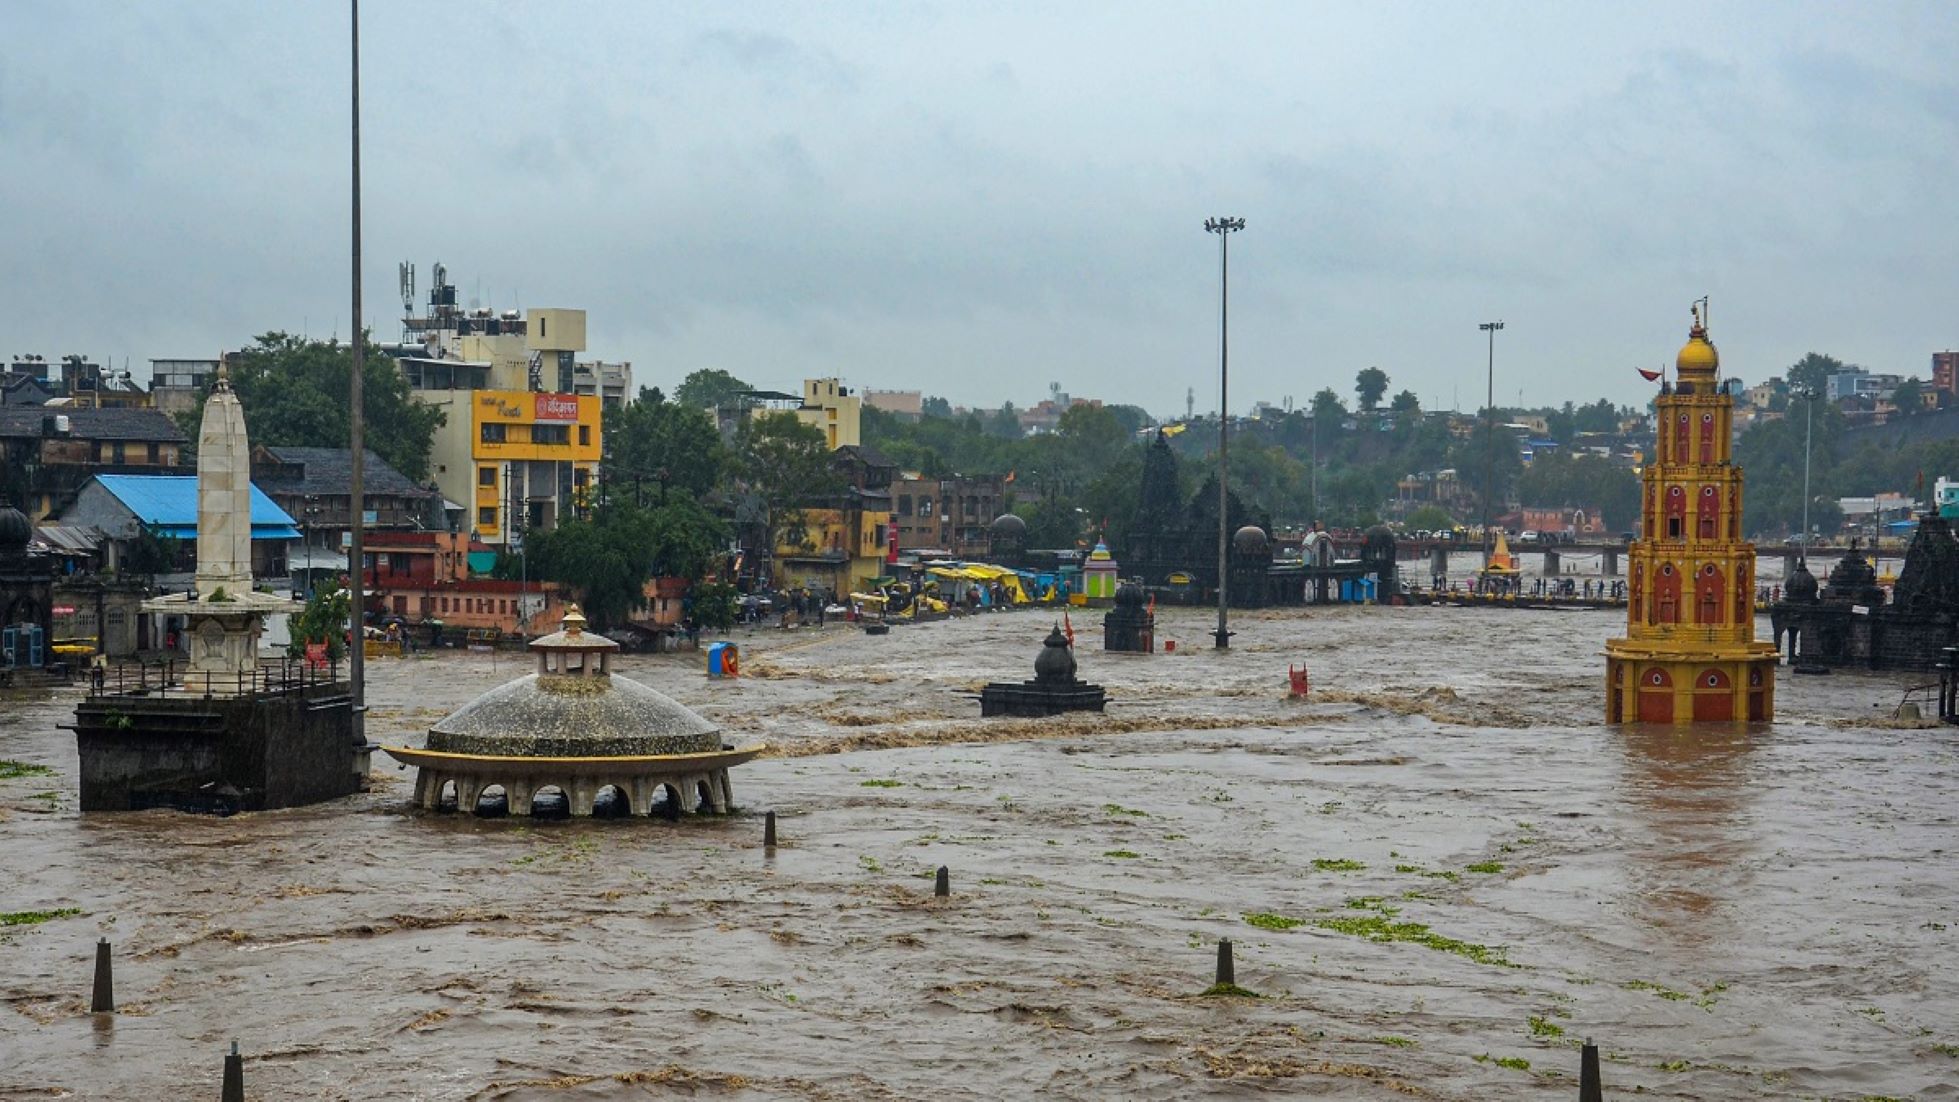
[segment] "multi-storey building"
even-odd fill
[[[1658,428],[1655,459],[1642,470],[1643,496],[1641,537],[1631,544],[1628,571],[1628,628],[1626,637],[1608,640],[1606,709],[1608,722],[1766,721],[1772,718],[1777,651],[1772,643],[1755,641],[1754,588],[1755,548],[1741,534],[1743,470],[1732,462],[1730,423],[1734,402],[1718,388],[1718,355],[1695,311],[1695,323],[1677,360],[1675,384],[1664,386],[1655,403]]]
[[[156,474],[176,472],[181,466],[180,450],[187,439],[174,420],[153,409],[0,406],[0,499],[12,498],[35,524],[67,509],[88,479],[97,474]]]
[[[990,523],[1003,512],[1003,481],[1000,475],[941,479],[910,477],[898,478],[891,484],[892,520],[897,529],[899,547],[904,550],[940,550],[960,559],[984,559],[990,552]]]

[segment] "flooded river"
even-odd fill
[[[372,792],[325,806],[216,820],[161,812],[78,816],[70,696],[0,702],[0,757],[53,770],[0,781],[0,912],[78,910],[78,914],[0,929],[0,1099],[215,1097],[224,1048],[240,1042],[250,1097],[304,1099],[1243,1097],[1572,1099],[1583,1037],[1600,1043],[1609,1098],[1959,1099],[1957,730],[1902,729],[1887,720],[1912,678],[1782,676],[1773,727],[1691,732],[1602,726],[1602,643],[1624,624],[1621,613],[1345,608],[1237,614],[1231,652],[1210,650],[1205,612],[1164,611],[1157,634],[1177,655],[1104,656],[1096,616],[1075,616],[1083,677],[1109,687],[1108,714],[1043,721],[978,719],[980,684],[1028,677],[1047,619],[1001,614],[864,636],[847,628],[750,634],[744,680],[708,683],[697,656],[625,658],[623,671],[779,752],[733,772],[739,815],[729,820],[533,822],[411,812],[411,777],[378,756]],[[529,666],[516,656],[458,655],[371,663],[372,738],[418,743],[430,722]],[[98,1022],[85,1012],[96,938],[115,944],[120,1015]],[[1219,937],[1236,941],[1237,983],[1258,997],[1205,997]],[[1285,699],[1288,663],[1311,669],[1311,701]],[[762,810],[779,811],[783,846],[759,846]],[[930,874],[949,865],[954,895],[935,902]]]

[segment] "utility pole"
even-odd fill
[[[1809,516],[1811,492],[1811,450],[1814,402],[1818,391],[1812,386],[1802,388],[1801,392],[1805,400],[1806,415],[1805,422],[1804,485],[1802,518],[1802,529],[1799,545],[1798,565],[1806,569],[1807,546],[1810,538],[1810,523]]]
[[[353,734],[356,742],[365,744],[364,721],[364,428],[363,405],[364,337],[362,318],[359,16],[357,0],[350,0],[351,24],[351,222],[352,366],[350,377],[350,540],[352,645],[350,649],[350,673]]]
[[[1229,563],[1228,482],[1228,235],[1243,229],[1246,222],[1241,218],[1225,217],[1206,219],[1205,229],[1220,236],[1220,394],[1218,530],[1218,625],[1214,633],[1217,649],[1228,649],[1229,641],[1227,592]]]
[[[1499,321],[1480,323],[1479,328],[1489,334],[1487,415],[1489,436],[1484,499],[1483,533],[1484,565],[1488,567],[1494,549],[1492,527],[1492,513],[1494,498],[1494,471],[1497,447],[1493,380],[1494,334],[1504,328],[1504,322]]]

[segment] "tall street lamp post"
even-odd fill
[[[1799,392],[1805,400],[1805,437],[1802,530],[1799,542],[1799,565],[1806,567],[1807,547],[1810,537],[1810,523],[1809,516],[1811,489],[1811,449],[1814,401],[1817,396],[1817,390],[1811,386],[1802,388]]]
[[[1494,471],[1496,455],[1496,432],[1493,382],[1494,334],[1504,328],[1504,322],[1499,321],[1480,323],[1479,329],[1489,334],[1488,371],[1488,395],[1486,401],[1486,408],[1488,423],[1488,455],[1486,463],[1483,528],[1484,564],[1488,567],[1493,552],[1492,529],[1492,515],[1494,488]]]
[[[351,32],[351,315],[350,432],[350,611],[351,623],[350,680],[353,735],[356,743],[365,743],[364,628],[364,443],[363,374],[364,336],[362,315],[359,8],[357,0],[350,0]]]
[[[1218,572],[1218,623],[1214,633],[1217,649],[1227,649],[1229,645],[1227,598],[1229,554],[1228,501],[1228,235],[1246,227],[1244,218],[1222,217],[1207,219],[1204,225],[1207,231],[1220,236],[1220,399]]]

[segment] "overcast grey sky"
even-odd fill
[[[1376,364],[1431,406],[1480,405],[1486,351],[1476,323],[1499,317],[1498,401],[1644,400],[1634,368],[1668,361],[1686,334],[1688,302],[1707,293],[1726,371],[1757,382],[1813,348],[1884,371],[1926,374],[1929,352],[1959,344],[1959,4],[980,4],[370,3],[363,12],[366,314],[383,340],[398,336],[397,261],[445,262],[466,300],[588,309],[591,356],[633,360],[640,382],[668,387],[695,367],[722,367],[763,386],[834,373],[859,386],[921,389],[969,404],[1036,401],[1054,380],[1071,392],[1181,414],[1187,385],[1203,411],[1217,406],[1217,248],[1202,219],[1237,214],[1250,224],[1231,240],[1233,406],[1352,388],[1355,371]],[[347,17],[344,3],[0,3],[0,252],[6,259],[2,352],[129,357],[211,356],[270,328],[347,333]]]

